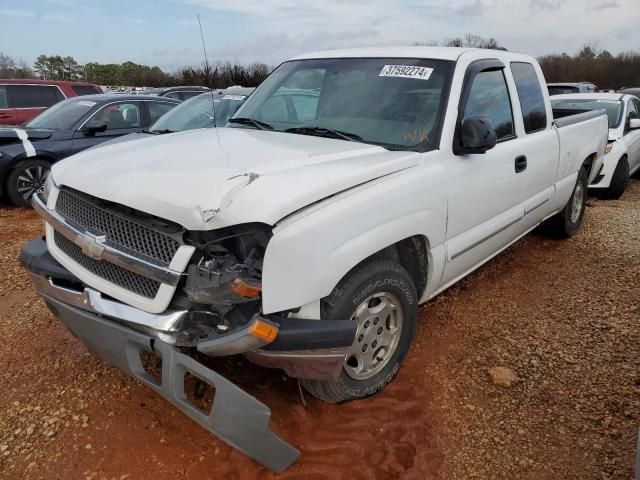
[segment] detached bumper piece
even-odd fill
[[[159,315],[152,315],[103,297],[97,292],[88,288],[78,290],[76,286],[81,283],[54,260],[47,250],[43,239],[35,239],[23,247],[20,260],[31,275],[34,288],[64,325],[91,350],[107,362],[148,386],[192,419],[210,432],[271,470],[280,473],[298,458],[300,452],[273,433],[268,426],[271,412],[269,408],[222,376],[179,351],[164,339],[170,340],[172,331],[186,312],[168,311]],[[211,410],[207,414],[188,400],[184,386],[187,373],[216,389]],[[141,351],[153,353],[162,359],[161,378],[155,378],[148,374],[143,365],[140,355]],[[148,334],[126,327],[128,322],[148,328],[153,334]],[[123,324],[112,321],[109,317],[119,319]]]
[[[268,426],[271,411],[268,407],[217,373],[178,351],[170,345],[148,336],[138,333],[91,313],[68,305],[48,296],[41,294],[51,309],[65,326],[92,351],[104,360],[145,384],[172,404],[193,420],[231,446],[239,450],[274,472],[282,472],[298,458],[300,452],[272,432]],[[206,414],[187,399],[184,388],[184,382],[187,372],[214,387],[215,391],[211,412]],[[160,380],[156,380],[145,371],[140,356],[140,351],[152,352],[162,359],[162,375]]]

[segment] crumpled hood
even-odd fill
[[[220,128],[195,130],[125,142],[83,152],[55,164],[52,171],[57,186],[67,186],[103,199],[112,201],[177,223],[190,230],[207,230],[246,222],[261,222],[273,225],[288,214],[331,195],[391,173],[417,165],[420,155],[413,152],[388,151],[380,147],[361,143],[293,134],[238,128]]]

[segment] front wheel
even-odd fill
[[[20,163],[12,170],[7,179],[7,193],[10,200],[17,206],[25,207],[30,206],[30,199],[33,194],[42,192],[51,167],[50,163],[44,160],[36,159],[32,159]]]
[[[564,238],[568,238],[574,235],[580,228],[583,222],[587,197],[588,179],[586,168],[581,168],[572,194],[565,207],[557,214],[549,220],[549,225],[554,233]]]
[[[358,324],[353,344],[348,350],[340,376],[337,381],[299,380],[305,389],[317,398],[330,403],[339,403],[373,395],[393,379],[409,349],[416,330],[417,308],[417,294],[414,284],[407,272],[395,262],[381,259],[369,261],[351,271],[322,303],[322,319],[350,319]]]

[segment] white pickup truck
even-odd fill
[[[33,205],[46,222],[46,242],[39,238],[24,246],[21,257],[35,288],[64,325],[94,352],[155,390],[208,430],[276,472],[284,470],[300,453],[268,430],[269,408],[199,361],[203,357],[243,354],[257,364],[284,369],[317,398],[336,403],[372,395],[393,379],[411,345],[416,329],[418,307],[500,252],[547,219],[561,236],[571,236],[582,226],[587,186],[601,166],[608,131],[605,111],[591,111],[555,120],[540,68],[533,57],[506,52],[468,49],[410,47],[332,51],[300,56],[280,65],[240,108],[226,128],[183,132],[110,146],[78,154],[54,165],[43,193],[33,197]],[[210,414],[192,404],[184,388],[187,372],[216,389]],[[150,351],[162,360],[150,367],[141,360],[140,351]]]

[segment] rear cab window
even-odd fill
[[[512,62],[511,69],[514,79],[522,112],[525,131],[527,134],[537,132],[545,129],[547,125],[547,112],[539,78],[533,65],[525,62]]]
[[[71,88],[77,96],[92,95],[97,94],[101,94],[102,92],[96,87],[88,85],[72,85]]]
[[[15,108],[47,108],[65,99],[60,91],[56,86],[42,85],[11,85],[10,87],[14,105]]]

